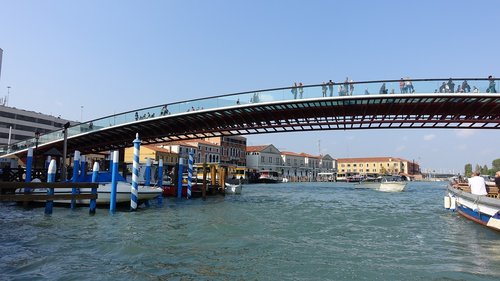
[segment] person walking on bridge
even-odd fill
[[[329,80],[328,84],[329,94],[330,92],[330,97],[333,97],[333,86],[334,84],[332,80]]]
[[[304,91],[303,89],[303,85],[302,82],[299,82],[299,86],[298,88],[299,94],[299,98],[302,99]]]
[[[293,96],[293,99],[296,99],[297,97],[297,83],[295,82],[293,87],[291,88],[291,92]]]
[[[491,75],[488,78],[489,81],[489,85],[486,91],[488,93],[495,93],[497,92],[495,86],[495,81]]]
[[[327,87],[324,81],[322,84],[322,95],[323,97],[327,97]]]

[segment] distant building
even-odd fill
[[[172,152],[168,149],[153,145],[141,145],[140,150],[139,160],[141,164],[145,164],[147,160],[145,159],[149,158],[153,160],[156,164],[161,159],[163,162],[164,167],[170,168],[174,166],[178,163],[178,154]],[[124,155],[124,162],[129,163],[133,163],[133,159],[134,147],[125,148]]]
[[[370,158],[341,158],[337,159],[338,163],[338,174],[340,175],[370,175],[397,174],[401,173],[411,175],[420,174],[420,167],[415,163],[401,158],[391,157],[372,157]]]
[[[246,158],[247,168],[255,170],[257,172],[260,170],[271,170],[281,172],[282,170],[282,162],[281,153],[274,145],[270,144],[271,145],[247,146],[246,151]]]
[[[319,166],[320,164],[320,172],[334,172],[334,174],[337,170],[337,160],[328,154],[324,155],[322,155],[320,161]]]
[[[196,147],[196,151],[194,155],[194,162],[199,164],[203,163],[212,164],[220,164],[221,154],[221,147],[214,143],[204,140],[197,139],[199,140],[189,140],[180,142],[191,146]]]
[[[34,138],[37,131],[42,135],[53,131],[62,129],[63,125],[68,122],[70,122],[72,126],[78,122],[72,122],[61,118],[32,111],[28,111],[11,107],[0,105],[0,151],[7,151],[7,146],[9,143],[9,133],[10,135],[10,143],[11,145],[17,142],[32,138]],[[30,144],[33,146],[36,144]]]
[[[301,154],[293,152],[286,151],[281,152],[281,156],[283,163],[282,173],[284,177],[285,177],[292,181],[297,181],[302,178],[307,176],[308,172],[307,173],[306,161],[305,156]]]
[[[246,151],[247,141],[245,137],[239,136],[221,136],[219,137],[215,137],[205,138],[205,140],[215,144],[219,145],[221,150],[220,153],[220,162],[222,166],[233,166],[246,167]]]
[[[160,147],[166,149],[171,152],[177,154],[179,158],[184,158],[184,164],[187,164],[187,160],[189,156],[189,153],[192,152],[196,155],[198,151],[198,146],[195,144],[189,143],[182,141],[179,141],[175,142],[171,142],[157,145]]]

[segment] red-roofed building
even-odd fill
[[[258,172],[260,170],[269,170],[281,172],[282,168],[282,162],[280,152],[274,145],[270,144],[271,145],[247,146],[246,149],[246,158],[247,168],[255,170]]]

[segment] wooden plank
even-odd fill
[[[77,183],[67,182],[56,182],[52,183],[34,182],[0,182],[0,189],[6,189],[29,188],[56,188],[54,189],[61,188],[98,188],[99,183],[93,183],[81,182]]]
[[[78,199],[76,200],[83,199],[97,199],[97,195],[91,194],[85,193],[87,194],[79,194],[75,195],[67,194],[43,195],[35,195],[31,194],[27,195],[1,195],[0,197],[0,201],[8,201],[23,202],[36,201],[59,200],[70,200],[73,198]]]

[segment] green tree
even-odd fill
[[[383,167],[381,167],[380,172],[380,174],[384,175],[387,174],[387,170]]]
[[[480,169],[480,173],[483,175],[487,175],[489,171],[487,165],[485,165]]]
[[[472,172],[472,164],[469,163],[465,165],[464,172],[464,176],[469,177],[471,176]]]
[[[498,159],[496,159],[492,161],[492,170],[496,171],[500,171],[500,158]]]
[[[475,167],[474,172],[480,172],[481,170],[481,166],[478,164],[476,164]]]

